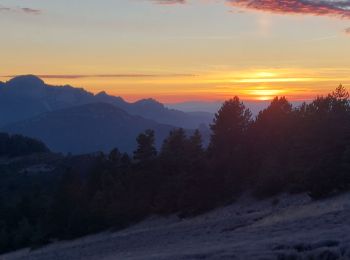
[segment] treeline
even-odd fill
[[[138,147],[132,156],[121,153],[116,149],[107,154],[100,153],[94,155],[70,157],[65,159],[64,171],[54,186],[53,193],[38,198],[27,196],[27,203],[16,204],[17,212],[22,212],[15,225],[9,215],[7,219],[0,219],[0,244],[1,250],[12,250],[19,247],[44,243],[57,239],[68,239],[110,228],[123,228],[153,214],[178,214],[182,217],[192,216],[222,205],[233,202],[242,192],[251,192],[258,198],[264,198],[283,192],[297,193],[306,191],[312,198],[320,198],[348,190],[350,183],[350,111],[349,93],[340,85],[332,94],[318,97],[310,103],[295,108],[283,97],[274,99],[268,107],[253,118],[251,113],[237,97],[225,102],[216,115],[211,128],[212,134],[209,146],[203,147],[201,136],[198,130],[188,137],[183,129],[176,129],[170,132],[159,151],[156,150],[154,133],[151,129],[140,134],[137,139]],[[39,199],[43,199],[42,207],[33,208],[31,204],[38,205]]]
[[[6,133],[0,133],[0,157],[15,157],[28,155],[38,153],[48,153],[49,151],[45,144],[37,140],[19,135],[10,135]]]

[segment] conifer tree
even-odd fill
[[[140,134],[137,138],[137,142],[138,146],[136,151],[134,153],[134,159],[140,163],[147,162],[155,158],[157,154],[157,152],[155,146],[155,135],[153,130],[146,130],[145,132]]]

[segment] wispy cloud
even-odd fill
[[[5,12],[12,11],[12,9],[8,7],[0,6],[0,12]]]
[[[276,13],[281,14],[303,14],[321,16],[333,16],[350,19],[350,1],[346,0],[227,0],[227,3],[231,6],[247,9],[261,11]]]
[[[183,4],[187,3],[187,1],[185,0],[151,0],[153,3],[163,5],[168,5]]]
[[[30,8],[24,7],[19,9],[21,10],[21,11],[28,14],[32,14],[37,15],[42,13],[42,10]]]
[[[275,13],[282,14],[302,14],[322,16],[333,16],[350,19],[350,0],[222,0],[222,2],[227,4],[230,6],[250,10],[262,11]],[[189,2],[188,0],[148,0],[157,4],[169,5],[180,4],[185,4]],[[208,1],[219,2],[216,0],[206,0]]]
[[[92,75],[84,74],[51,74],[35,75],[43,79],[72,79],[91,78],[151,78],[172,77],[193,77],[197,75],[189,74],[175,74],[177,73],[171,74],[143,74],[132,73],[128,74],[90,74]],[[17,76],[19,75],[7,75],[2,77],[6,78],[12,78]]]
[[[0,5],[0,12],[4,12],[19,13],[34,15],[37,15],[42,14],[42,10],[38,9],[36,9],[25,7],[9,7]]]
[[[350,37],[350,27],[348,28],[347,28],[344,30],[345,34],[349,35]]]

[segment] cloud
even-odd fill
[[[235,7],[253,10],[262,11],[280,14],[301,14],[321,16],[333,16],[337,17],[350,19],[350,1],[346,0],[225,0],[229,5]]]
[[[170,5],[181,4],[185,4],[188,2],[185,0],[150,0],[156,4],[165,5]]]
[[[43,79],[71,79],[92,78],[151,78],[172,77],[193,77],[196,75],[190,74],[143,74],[132,73],[128,74],[90,74],[92,75],[84,74],[53,74],[35,75]],[[12,78],[17,76],[15,75],[7,75],[2,77],[6,78]]]
[[[282,14],[301,14],[321,16],[333,16],[350,19],[350,0],[221,0],[229,5],[229,6],[241,8],[249,10],[263,11],[268,12]],[[184,4],[188,3],[188,0],[149,0],[154,3],[165,5]],[[210,0],[214,2],[218,2],[215,0]]]
[[[25,7],[11,7],[1,6],[0,4],[0,12],[4,12],[21,13],[33,15],[38,15],[42,13],[42,10],[36,9]]]
[[[246,11],[259,11],[272,13],[286,15],[303,15],[324,16],[335,17],[343,19],[350,19],[350,0],[200,0],[203,2],[214,2],[218,3],[220,2],[225,3],[229,6],[237,8],[229,11],[233,13],[237,12],[240,13]],[[183,4],[187,4],[189,0],[147,0],[157,4],[168,5]],[[350,27],[344,30],[345,34],[350,35]],[[337,36],[326,37],[328,38],[333,38]],[[265,23],[263,27],[266,27]]]
[[[7,7],[1,6],[0,7],[0,12],[3,12],[12,11],[12,9]]]
[[[32,14],[37,15],[42,13],[42,11],[38,9],[26,8],[27,7],[23,8],[20,8],[21,11],[28,14]]]

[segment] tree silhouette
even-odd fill
[[[147,162],[155,158],[157,154],[157,153],[156,149],[154,145],[155,141],[155,135],[153,130],[146,130],[145,132],[140,134],[137,138],[137,142],[138,146],[136,151],[134,153],[134,159],[139,162],[142,163]]]
[[[122,155],[118,149],[116,148],[112,150],[109,155],[109,160],[114,163],[119,163],[121,161]]]
[[[164,141],[161,148],[161,158],[169,162],[174,162],[174,167],[177,163],[181,163],[184,162],[182,161],[187,159],[185,155],[185,152],[187,144],[187,138],[184,129],[180,128],[179,129],[175,129],[170,132],[168,136]]]
[[[293,129],[293,111],[292,106],[285,97],[275,97],[267,108],[261,111],[258,115],[252,126],[250,134],[254,153],[254,157],[252,159],[252,163],[254,166],[254,174],[253,178],[258,180],[257,183],[260,194],[271,195],[280,191],[283,190],[288,183],[288,179],[286,176],[287,164],[292,143]]]
[[[213,192],[219,194],[223,197],[230,197],[234,193],[239,192],[242,188],[247,179],[249,172],[248,168],[249,154],[248,130],[252,122],[252,114],[239,99],[238,97],[235,97],[225,102],[215,116],[213,123],[211,127],[212,132],[211,139],[209,146],[209,154],[211,161],[211,165],[210,170],[213,176],[212,181],[214,189]]]
[[[187,152],[187,156],[192,162],[196,162],[202,159],[202,158],[204,154],[203,142],[201,134],[199,130],[198,129],[189,137],[186,152]]]
[[[222,154],[231,155],[237,153],[237,149],[244,139],[247,131],[252,122],[252,115],[249,109],[247,109],[237,96],[225,102],[220,109],[216,114],[212,125],[211,126],[212,133],[211,140],[209,147],[213,155],[217,155]]]
[[[47,148],[45,144],[40,141],[30,138],[19,135],[10,135],[6,133],[0,133],[0,156],[14,157],[18,156],[22,156],[29,155],[37,153],[49,153],[49,149]]]
[[[341,102],[348,103],[349,101],[349,93],[346,89],[341,83],[330,95],[330,96],[338,101],[343,101]]]

